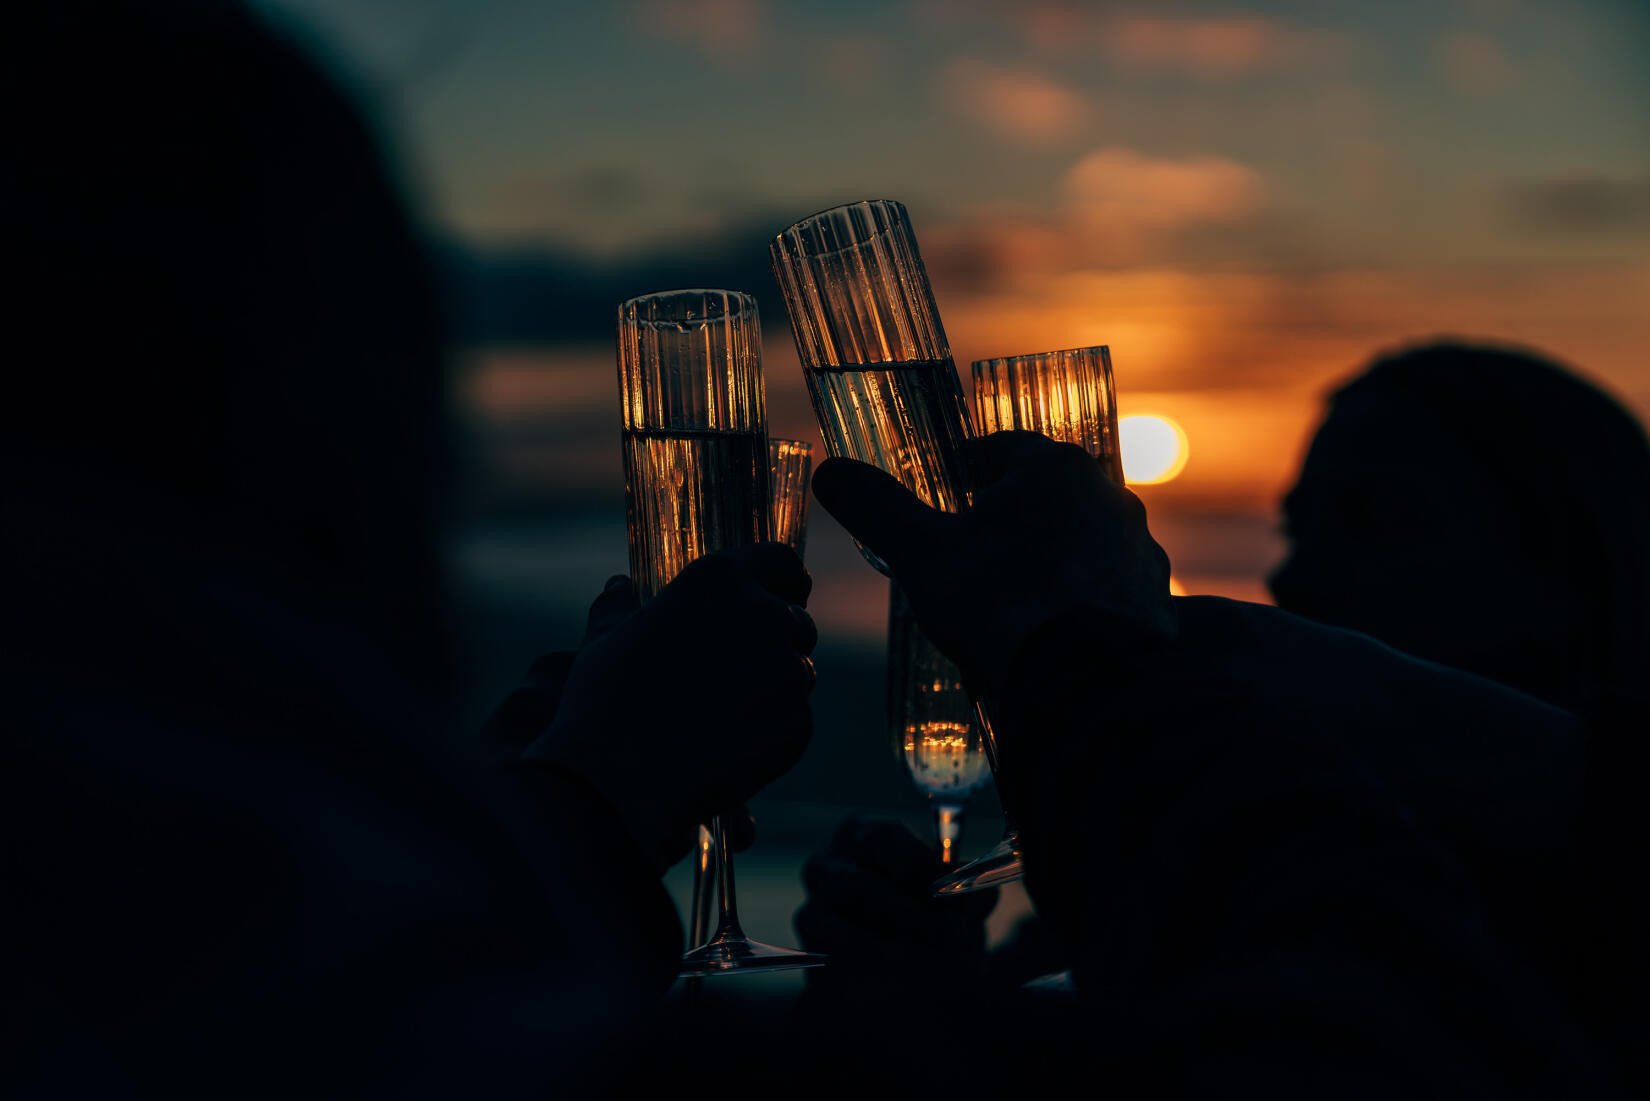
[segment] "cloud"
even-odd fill
[[[960,30],[973,30],[983,23],[1000,16],[1004,5],[1003,0],[909,0],[906,14],[912,25],[923,35],[954,34]]]
[[[1125,5],[1079,0],[911,0],[910,15],[919,32],[929,37],[1014,36],[1039,54],[1068,58],[1100,55],[1122,70],[1138,73],[1154,73],[1217,82],[1270,73],[1322,73],[1344,68],[1353,57],[1357,40],[1349,33],[1303,27],[1274,15],[1205,15],[1159,14],[1157,5],[1138,2]]]
[[[779,203],[752,183],[760,174],[749,161],[708,149],[703,157],[674,161],[668,173],[644,159],[635,163],[605,158],[548,170],[501,177],[495,181],[478,213],[467,219],[466,233],[477,241],[514,246],[538,245],[603,264],[625,263],[640,255],[705,253],[719,257],[724,241],[765,223],[771,236],[803,212],[839,201],[834,193],[823,190]],[[634,156],[646,150],[626,149]]]
[[[765,0],[638,0],[631,12],[632,25],[643,33],[687,44],[716,61],[748,57],[759,51],[768,37],[768,6]]]
[[[766,214],[750,202],[742,221],[702,237],[656,241],[652,250],[604,257],[569,248],[540,245],[491,246],[451,242],[439,250],[440,266],[447,292],[453,340],[464,346],[523,347],[612,340],[616,306],[629,297],[677,287],[725,287],[755,294],[766,326],[784,326],[786,314],[769,267],[768,242],[793,214]]]
[[[1434,60],[1442,75],[1462,93],[1480,97],[1494,96],[1508,89],[1514,82],[1516,71],[1502,49],[1495,41],[1478,32],[1469,30],[1453,30],[1439,35],[1434,43]]]
[[[1004,202],[975,207],[953,221],[923,228],[923,255],[936,282],[971,294],[999,290],[1064,272],[1166,262],[1233,253],[1253,258],[1259,250],[1255,238],[1280,235],[1269,222],[1268,188],[1260,174],[1244,164],[1220,156],[1160,157],[1121,147],[1103,147],[1080,158],[1060,177],[1057,202],[1049,209]]]
[[[1226,158],[1208,155],[1189,158],[1152,157],[1128,148],[1108,147],[1088,154],[1069,169],[1061,181],[1067,210],[1078,224],[1093,227],[1126,224],[1148,230],[1167,230],[1208,223],[1233,224],[1253,216],[1262,206],[1265,190],[1261,177],[1253,169]]]
[[[1347,203],[1357,206],[1365,206],[1379,202],[1388,196],[1401,178],[1399,154],[1389,144],[1355,136],[1339,136],[1326,140],[1322,145],[1331,178]]]
[[[1095,108],[1083,96],[1034,71],[1005,68],[972,58],[959,58],[946,65],[940,74],[941,93],[957,112],[988,127],[999,136],[1016,143],[1031,146],[1053,146],[1080,136],[1097,114]]]
[[[631,167],[618,164],[592,164],[541,175],[518,177],[504,189],[506,201],[526,204],[551,204],[576,208],[583,216],[626,215],[647,200],[654,190],[649,179]]]
[[[1650,229],[1650,173],[1639,176],[1615,177],[1594,173],[1575,173],[1543,180],[1514,182],[1503,187],[1501,202],[1514,224],[1529,228],[1595,234]]]
[[[1300,29],[1272,16],[1185,17],[1136,14],[1115,16],[1104,20],[1099,27],[1100,48],[1119,67],[1140,71],[1155,71],[1213,81],[1226,80],[1270,72],[1320,71],[1346,62],[1350,51],[1347,38],[1334,32]]]
[[[1329,379],[1360,366],[1379,348],[1442,332],[1530,345],[1583,366],[1640,409],[1650,409],[1650,380],[1641,366],[1650,324],[1640,305],[1650,266],[1642,262],[1368,266],[1277,269],[1146,264],[1109,270],[1049,271],[981,293],[950,293],[935,287],[959,361],[1048,347],[1110,343],[1119,375],[1135,391],[1290,391],[1314,400]]]
[[[1058,0],[1027,4],[1018,11],[1019,27],[1029,43],[1035,48],[1045,53],[1074,54],[1089,49],[1094,37],[1093,13],[1079,4]]]

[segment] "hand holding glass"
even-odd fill
[[[906,208],[896,202],[878,200],[844,205],[804,219],[777,236],[771,246],[774,271],[784,296],[813,405],[830,455],[858,460],[884,470],[931,507],[957,513],[968,504],[966,468],[962,445],[974,434],[961,387]],[[949,892],[978,889],[1019,878],[1021,865],[1007,792],[999,775],[998,787],[1010,825],[1004,839],[990,853],[943,880]],[[989,707],[975,699],[976,719],[995,768]],[[866,560],[886,574],[886,565],[861,545]]]
[[[690,561],[713,551],[766,541],[771,531],[772,482],[760,358],[760,331],[756,302],[747,295],[723,290],[689,290],[647,295],[619,306],[618,363],[623,415],[623,443],[631,572],[643,601],[653,598]],[[720,873],[720,924],[709,942],[685,955],[681,975],[696,976],[816,966],[823,956],[760,944],[745,937],[738,923],[731,863],[719,818],[710,828]]]

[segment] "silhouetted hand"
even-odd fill
[[[555,651],[537,659],[530,668],[525,682],[502,701],[480,730],[481,751],[489,761],[502,765],[521,760],[530,745],[544,734],[554,720],[579,650]],[[639,605],[631,578],[618,574],[610,579],[590,606],[581,649],[629,617]],[[742,852],[754,842],[755,823],[747,808],[742,807],[721,813],[725,839],[731,851]]]
[[[612,583],[593,605],[585,644],[571,665],[552,726],[528,747],[523,759],[557,765],[589,782],[617,809],[643,847],[665,868],[689,852],[698,823],[738,805],[797,763],[812,734],[808,697],[815,676],[807,658],[818,635],[804,607],[812,582],[792,550],[772,543],[709,555],[692,563],[648,605],[638,609],[632,586]]]
[[[938,900],[930,897],[930,885],[942,870],[930,848],[899,822],[848,820],[839,827],[829,847],[808,860],[802,876],[809,895],[793,921],[806,949],[830,954],[831,962],[820,980],[866,979],[875,985],[919,985],[928,990],[945,986],[967,986],[979,979],[985,967],[985,919],[999,898],[995,889]]]
[[[497,766],[519,760],[526,748],[546,730],[553,720],[577,651],[557,651],[538,658],[530,668],[526,680],[506,697],[493,711],[479,733],[480,748],[485,760]],[[622,578],[624,585],[628,588],[630,579]]]
[[[907,592],[918,619],[934,643],[962,668],[972,683],[992,694],[1000,687],[1014,653],[1036,628],[1076,608],[1099,611],[1123,628],[1150,639],[1173,639],[1178,628],[1168,588],[1169,561],[1147,530],[1144,508],[1131,492],[1114,484],[1083,449],[1028,432],[1003,432],[967,444],[975,485],[972,509],[958,515],[929,508],[891,476],[860,462],[833,458],[820,465],[812,484],[818,501],[861,542],[882,558]]]
[[[579,650],[552,652],[537,659],[530,668],[525,682],[508,696],[495,710],[481,730],[480,736],[483,752],[490,761],[504,763],[520,759],[525,750],[547,730],[554,719]],[[627,575],[615,575],[609,579],[590,607],[585,631],[580,644],[582,649],[630,616],[637,609],[638,601],[632,581]]]

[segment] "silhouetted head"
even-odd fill
[[[25,5],[12,39],[32,100],[12,130],[15,190],[7,211],[25,296],[15,301],[22,344],[4,413],[4,487],[21,545],[10,578],[38,608],[41,632],[78,631],[81,645],[101,646],[142,612],[121,602],[135,584],[176,603],[229,574],[303,617],[362,630],[408,672],[421,677],[439,666],[436,537],[443,445],[444,347],[430,270],[379,146],[337,86],[236,2],[184,0],[170,4],[91,3]],[[128,567],[141,575],[99,588],[99,580]]]
[[[1650,657],[1650,446],[1635,419],[1606,394],[1566,370],[1524,351],[1442,342],[1389,355],[1333,395],[1296,485],[1283,502],[1291,552],[1269,581],[1279,606],[1314,620],[1359,630],[1413,655],[1485,675],[1565,706],[1578,707],[1598,690],[1640,688]]]

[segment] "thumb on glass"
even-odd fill
[[[867,464],[846,458],[830,458],[818,467],[811,483],[816,500],[857,540],[894,569],[920,555],[922,546],[942,534],[948,515],[931,508],[891,476]]]

